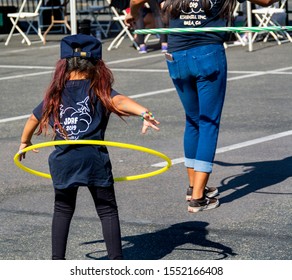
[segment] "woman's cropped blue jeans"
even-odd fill
[[[194,170],[208,173],[212,173],[213,164],[218,138],[221,115],[225,96],[227,80],[227,62],[224,47],[220,44],[208,44],[181,51],[173,52],[172,58],[167,58],[167,63],[169,72],[185,111],[186,123],[184,137],[185,167],[194,168]]]

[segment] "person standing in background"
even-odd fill
[[[133,12],[130,5],[130,12],[126,17],[125,22],[127,23],[131,17],[133,19],[135,16],[135,23],[132,22],[135,29],[144,29],[145,27],[144,22],[145,12],[146,14],[148,10],[149,11],[151,12],[155,27],[158,28],[162,28],[166,26],[162,19],[160,5],[163,1],[159,0],[139,0],[140,5],[139,5],[138,9],[133,8]],[[141,34],[137,34],[137,40],[136,40],[139,46],[139,54],[143,54],[147,53],[147,46],[145,42],[145,35]],[[162,54],[167,52],[167,35],[165,34],[159,34],[161,49]]]

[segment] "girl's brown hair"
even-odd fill
[[[110,96],[114,79],[112,72],[105,64],[102,60],[85,59],[78,57],[72,57],[74,58],[61,59],[57,61],[54,75],[51,82],[46,90],[43,104],[42,119],[41,117],[39,128],[36,134],[39,135],[43,133],[47,134],[49,126],[49,122],[51,119],[54,123],[53,131],[54,129],[54,135],[57,128],[66,135],[66,133],[60,123],[59,108],[60,108],[62,93],[66,83],[70,77],[70,73],[74,71],[80,74],[84,75],[85,79],[91,80],[90,89],[88,93],[92,104],[93,104],[95,98],[90,93],[93,93],[102,103],[108,112],[112,112],[121,117],[127,115],[115,107]]]

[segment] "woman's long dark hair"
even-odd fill
[[[59,110],[63,91],[66,83],[70,77],[70,73],[74,71],[83,75],[87,79],[91,81],[89,94],[92,91],[98,99],[99,99],[107,110],[116,114],[121,117],[126,115],[126,114],[118,110],[114,105],[110,96],[114,79],[112,72],[105,64],[102,60],[85,59],[77,57],[66,59],[60,59],[56,64],[55,72],[51,82],[46,90],[44,99],[42,117],[40,121],[39,130],[35,133],[39,135],[43,133],[47,135],[50,119],[52,119],[54,123],[53,131],[55,135],[55,130],[58,129],[67,135],[60,123]],[[91,103],[93,104],[94,97],[90,96]]]
[[[177,18],[182,10],[187,11],[191,8],[190,7],[189,3],[193,0],[166,0],[163,7],[162,11],[167,14],[170,15],[170,18]],[[236,5],[236,0],[224,0],[220,11],[219,13],[220,17],[228,19],[230,19],[233,13],[234,9]],[[206,14],[208,15],[210,14],[210,10],[211,4],[209,0],[201,0],[202,4],[202,6]]]

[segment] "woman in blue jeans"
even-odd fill
[[[185,163],[189,180],[189,185],[186,198],[189,202],[188,211],[193,213],[204,210],[213,209],[219,206],[219,200],[214,197],[219,193],[216,187],[207,187],[207,182],[212,171],[218,136],[221,116],[225,96],[227,80],[227,63],[223,43],[227,38],[228,34],[223,32],[218,33],[204,32],[200,33],[177,33],[168,35],[168,51],[166,58],[170,76],[172,79],[185,111],[186,122],[184,138]],[[170,28],[218,27],[226,26],[230,19],[237,1],[233,0],[165,0],[163,11],[168,17]],[[250,2],[265,6],[271,4],[279,0],[250,0]],[[238,2],[245,2],[245,0],[238,0]]]
[[[219,193],[216,187],[206,187],[212,171],[218,136],[221,116],[225,96],[227,79],[227,63],[223,43],[228,37],[228,32],[202,32],[200,33],[174,33],[168,35],[168,52],[166,58],[170,76],[175,86],[185,111],[186,121],[184,140],[185,164],[189,180],[189,185],[186,198],[189,202],[188,211],[193,213],[218,207],[220,202],[214,197]],[[227,26],[231,19],[236,4],[245,2],[246,0],[165,0],[163,4],[163,14],[168,20],[169,28],[219,27]],[[146,0],[130,0],[131,14],[126,17],[126,24],[131,24],[137,17],[137,10]],[[248,0],[253,3],[264,6],[269,6],[279,0]]]

